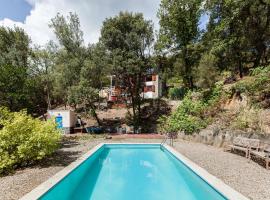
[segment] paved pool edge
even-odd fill
[[[48,191],[55,185],[59,182],[66,176],[81,164],[93,154],[102,147],[107,144],[110,145],[110,144],[123,145],[127,144],[132,145],[160,145],[160,143],[100,143],[75,161],[41,184],[34,189],[30,192],[23,196],[20,200],[34,200],[39,198]],[[199,166],[184,156],[173,148],[165,144],[166,145],[161,145],[168,151],[183,163],[195,173],[199,176],[216,190],[227,198],[231,200],[248,200],[248,198],[243,195],[232,188],[216,177],[212,175],[204,169]]]
[[[221,180],[216,177],[201,167],[199,166],[189,159],[170,146],[169,146],[165,144],[164,147],[178,159],[182,162],[195,173],[199,176],[217,191],[230,200],[249,200],[249,199],[240,193],[229,186]]]

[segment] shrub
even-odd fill
[[[191,95],[195,94],[191,92],[188,92],[181,103],[175,111],[168,117],[167,118],[163,116],[159,119],[160,124],[159,126],[161,131],[166,132],[172,132],[183,131],[188,134],[190,134],[199,130],[207,125],[207,124],[203,118],[203,113],[205,106],[205,105],[202,101],[197,99],[197,100]]]
[[[234,86],[232,89],[233,90],[240,93],[245,93],[250,97],[251,101],[252,104],[262,106],[261,104],[263,103],[264,98],[260,98],[270,93],[270,66],[266,66],[268,67],[260,67],[256,68],[251,71],[251,76],[244,79],[240,81],[236,84]]]
[[[0,131],[0,173],[5,173],[17,167],[21,166],[25,166],[33,162],[53,153],[57,149],[61,136],[60,132],[56,128],[56,124],[52,121],[48,121],[44,122],[27,115],[26,111],[14,112],[13,113],[4,108],[0,108],[0,123],[2,127]]]
[[[170,99],[175,100],[179,100],[183,99],[186,93],[186,89],[184,88],[170,88],[168,94]]]
[[[160,117],[158,127],[160,132],[175,132],[182,131],[187,134],[191,134],[197,132],[201,129],[206,127],[211,121],[212,113],[217,114],[217,113],[222,95],[222,84],[216,84],[216,86],[210,90],[206,92],[202,91],[193,92],[189,91],[184,98],[181,103],[178,107],[170,116],[166,117],[164,116]]]
[[[260,119],[259,115],[260,111],[259,109],[253,108],[245,108],[241,109],[236,118],[232,121],[231,126],[234,128],[246,131],[249,130],[260,130],[261,128],[260,124],[261,124],[259,119]]]

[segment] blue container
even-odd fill
[[[59,114],[55,119],[56,125],[57,123],[57,128],[62,129],[63,127],[63,117]]]
[[[99,134],[103,133],[103,128],[101,127],[92,126],[90,127],[86,127],[86,132],[92,134]]]

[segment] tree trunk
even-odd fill
[[[193,77],[190,73],[189,78],[189,88],[192,89],[194,88]]]
[[[140,95],[141,81],[141,73],[139,73],[137,81],[136,95],[137,99],[138,113],[137,117],[137,121],[138,125],[140,125],[141,117],[141,99]]]
[[[240,78],[243,78],[243,68],[242,64],[241,57],[240,53],[238,51],[238,66],[239,74]]]
[[[187,87],[191,89],[195,88],[194,87],[193,78],[192,73],[191,66],[189,66],[189,62],[187,56],[188,56],[187,53],[187,49],[185,46],[183,50],[184,69],[184,73],[185,73],[183,77],[184,77],[185,80],[183,81],[185,82]]]
[[[259,66],[260,64],[261,59],[266,48],[264,44],[263,43],[259,43],[256,47],[256,49],[258,53],[254,62],[254,63],[253,67],[255,68]]]
[[[133,92],[131,92],[132,107],[133,117],[133,128],[134,126],[133,131],[134,135],[136,132],[137,127],[136,120],[136,111],[135,102],[133,94]]]
[[[90,107],[92,111],[93,116],[96,120],[99,126],[103,125],[102,124],[95,110],[95,107],[92,105],[90,105]]]
[[[50,94],[48,86],[48,83],[46,83],[46,87],[47,99],[47,105],[49,111],[51,108],[51,103]]]

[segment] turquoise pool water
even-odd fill
[[[227,199],[219,193],[198,176],[191,170],[164,148],[159,145],[128,145],[130,144],[116,145],[105,145],[102,147],[74,170],[40,198],[42,200],[120,200],[224,200]]]

